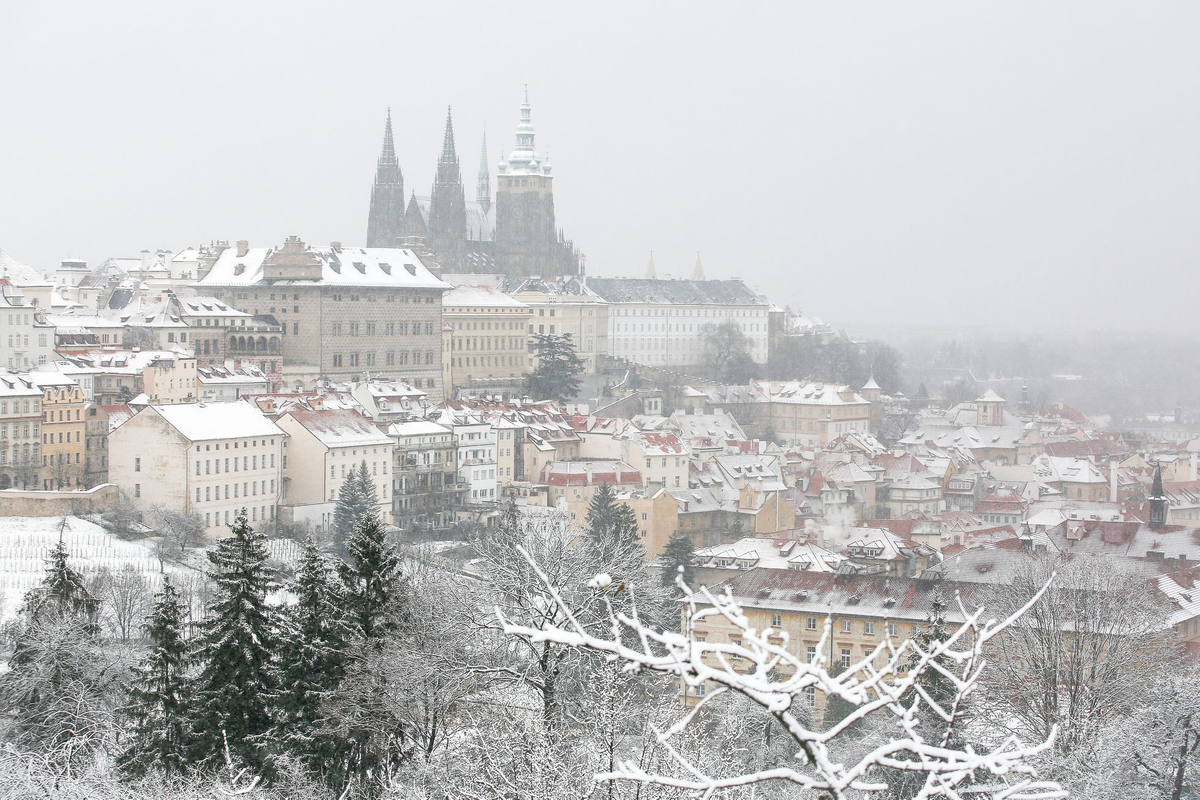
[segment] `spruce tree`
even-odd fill
[[[377,514],[379,501],[376,489],[369,473],[364,459],[358,468],[352,467],[339,490],[339,494],[334,513],[334,545],[337,552],[344,557],[347,552],[347,543],[362,520],[369,515]]]
[[[690,537],[678,533],[671,536],[663,552],[662,559],[664,568],[661,576],[662,584],[668,587],[674,587],[676,579],[679,573],[679,568],[683,567],[683,581],[690,586],[694,577],[693,562],[694,546]]]
[[[347,545],[348,559],[339,569],[343,587],[343,606],[348,627],[358,636],[368,641],[374,640],[395,629],[398,623],[397,613],[402,585],[402,578],[399,557],[387,539],[383,524],[373,513],[361,521]]]
[[[560,400],[572,398],[578,394],[580,385],[579,375],[584,371],[584,363],[578,356],[570,334],[534,334],[533,347],[537,360],[537,367],[526,377],[527,391],[534,400],[548,399]]]
[[[315,733],[321,720],[320,705],[336,688],[344,672],[345,630],[342,620],[342,599],[330,566],[313,541],[308,539],[291,589],[298,601],[283,614],[278,694],[275,698],[277,734],[284,747],[301,757],[310,767],[320,773],[326,773],[337,753],[335,743]]]
[[[20,623],[8,670],[0,679],[0,705],[13,716],[7,739],[21,747],[53,754],[52,758],[83,757],[90,751],[90,743],[103,738],[103,719],[115,677],[107,670],[110,663],[99,642],[98,603],[84,585],[81,576],[69,566],[69,555],[61,540],[49,554],[44,582],[27,593],[20,611]]]
[[[215,597],[202,630],[198,655],[203,666],[196,680],[192,750],[194,761],[219,764],[223,758],[223,734],[227,736],[231,754],[248,767],[261,770],[266,764],[264,735],[271,729],[269,702],[275,686],[272,661],[277,647],[273,616],[265,601],[270,585],[264,536],[250,527],[244,507],[238,512],[229,537],[221,539],[208,556],[213,568],[210,574],[216,585]]]
[[[609,484],[602,484],[595,492],[588,508],[587,521],[588,531],[593,542],[600,552],[601,561],[610,565],[617,561],[622,551],[639,543],[637,520],[632,509],[628,504],[617,501],[615,492]]]
[[[129,691],[129,705],[122,711],[132,721],[131,742],[118,758],[118,765],[128,774],[141,775],[155,765],[168,774],[181,773],[186,766],[188,725],[187,706],[189,685],[185,674],[188,664],[188,646],[183,633],[186,609],[178,590],[164,577],[163,589],[155,596],[154,606],[143,627],[151,649],[133,669],[134,679]]]
[[[27,593],[21,613],[31,622],[49,616],[75,619],[85,626],[90,634],[98,633],[99,601],[91,595],[80,576],[69,564],[69,554],[61,539],[51,550],[47,560],[46,573],[42,584]]]

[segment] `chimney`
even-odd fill
[[[237,240],[237,257],[241,258],[247,256],[249,244],[248,240]]]
[[[335,253],[340,253],[342,248],[342,243],[339,241],[334,241],[330,243],[330,246]]]
[[[1111,459],[1109,464],[1110,468],[1110,501],[1114,503],[1118,502],[1118,463],[1116,459]]]
[[[140,254],[141,258],[141,269],[144,271],[149,268],[151,260],[151,254],[149,250],[143,249]]]

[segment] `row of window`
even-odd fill
[[[377,364],[377,353],[368,351],[363,359],[363,354],[357,353],[350,353],[345,358],[343,354],[332,354],[332,367],[349,366],[353,367],[362,365],[373,366]],[[396,365],[404,366],[408,364],[408,351],[394,352],[389,350],[385,355],[385,365],[391,366]],[[424,351],[424,365],[433,365],[435,356],[434,351]],[[421,365],[421,351],[412,351],[412,365]]]
[[[268,494],[267,486],[269,482],[265,479],[260,481],[244,482],[240,485],[240,493],[238,483],[223,484],[224,498],[221,497],[222,486],[204,486],[203,501],[209,502],[255,496]],[[201,487],[195,487],[195,503],[201,503]],[[269,483],[271,495],[275,494],[275,479],[271,479]]]
[[[232,460],[232,472],[256,470],[260,468],[259,461],[260,455],[241,456],[241,464],[239,470],[239,459],[235,455]],[[204,459],[204,475],[222,474],[222,459]],[[262,454],[262,468],[275,468],[275,454],[270,452],[268,461],[268,454]],[[195,475],[199,476],[201,472],[201,463],[198,458],[195,462]],[[230,458],[226,457],[224,461],[224,473],[230,472]],[[140,471],[140,458],[135,458],[135,472]]]
[[[342,336],[344,332],[353,337],[362,335],[369,336],[383,335],[388,336],[403,336],[410,335],[410,324],[406,322],[390,322],[378,324],[373,322],[362,323],[356,322],[346,323],[336,322],[331,324],[330,332],[334,336]],[[411,326],[411,335],[415,336],[424,335],[434,335],[434,322],[419,323],[415,321]]]
[[[58,432],[57,439],[57,443],[69,443],[72,441],[70,436],[71,431],[65,432],[66,437],[64,441],[64,432]],[[56,443],[54,437],[54,433],[42,433],[43,444],[47,444]],[[81,441],[80,432],[75,430],[75,442]]]
[[[251,522],[258,521],[260,518],[265,521],[268,519],[268,509],[269,507],[271,520],[275,519],[275,508],[272,504],[271,506],[251,507]],[[212,527],[214,523],[212,517],[215,517],[215,524],[221,525],[221,511],[216,512],[205,512],[205,527]],[[231,511],[227,508],[224,512],[224,525],[231,525]],[[140,492],[140,485],[137,486]]]
[[[24,400],[22,406],[22,401],[14,400],[11,403],[11,414],[39,414],[40,400]],[[10,412],[10,401],[5,400],[0,402],[0,415],[8,415]]]

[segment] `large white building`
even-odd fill
[[[53,360],[55,327],[46,321],[43,310],[31,304],[25,293],[11,281],[0,277],[0,351],[3,355],[3,366],[13,370],[23,370],[36,369]]]
[[[392,455],[392,440],[358,412],[346,409],[309,411],[295,410],[278,417],[277,424],[289,436],[284,474],[286,490],[283,502],[295,522],[308,521],[326,529],[332,522],[339,491],[349,472],[365,463],[376,489],[380,519],[390,523],[392,501],[389,473]]]
[[[673,280],[618,278],[588,278],[588,288],[608,304],[608,347],[610,355],[649,366],[693,366],[709,363],[711,356],[708,346],[711,330],[728,322],[737,325],[748,341],[750,356],[757,363],[765,363],[768,356],[768,305],[740,280]]]
[[[203,518],[205,533],[210,537],[222,536],[240,508],[245,508],[253,526],[275,520],[282,489],[284,444],[287,434],[262,414],[256,406],[243,402],[210,404],[200,403],[148,406],[109,433],[109,479],[145,510],[156,506]]]

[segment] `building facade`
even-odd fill
[[[283,356],[283,384],[291,388],[310,388],[318,379],[341,380],[357,379],[367,373],[399,379],[440,399],[442,390],[442,293],[452,288],[435,277],[413,251],[404,249],[343,248],[339,242],[327,247],[309,247],[297,237],[289,237],[281,248],[250,248],[245,241],[224,250],[204,275],[199,287],[224,302],[255,314],[269,314],[281,324],[280,348]]]
[[[442,297],[444,321],[451,327],[450,370],[452,388],[475,394],[494,390],[509,393],[521,387],[528,372],[526,327],[532,315],[527,305],[488,286],[459,285]],[[453,396],[451,387],[447,387],[447,396]]]
[[[618,278],[588,278],[587,286],[608,304],[608,351],[612,356],[636,363],[654,366],[696,366],[712,363],[711,338],[712,329],[728,322],[736,325],[747,340],[751,360],[765,364],[768,354],[768,305],[740,280],[673,280]]]
[[[42,441],[41,428],[43,420],[41,406],[43,395],[42,389],[24,374],[0,374],[0,489],[17,488],[37,488],[41,486],[42,459],[41,454]]]

